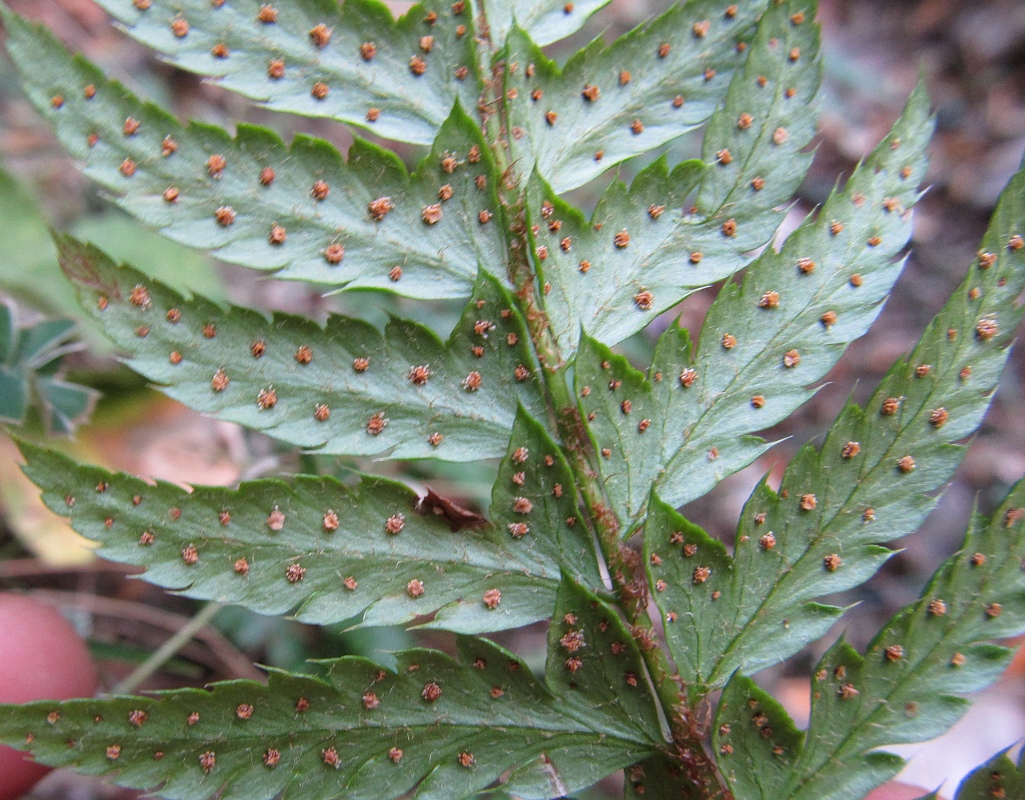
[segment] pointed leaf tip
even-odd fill
[[[817,216],[808,219],[787,239],[780,253],[768,248],[751,264],[740,286],[727,282],[706,316],[697,347],[674,325],[660,337],[648,375],[604,367],[604,363],[617,364],[600,345],[583,344],[575,373],[584,416],[596,416],[590,428],[598,449],[608,448],[609,456],[601,462],[606,491],[636,519],[640,519],[652,483],[667,502],[679,506],[704,494],[722,478],[750,464],[768,445],[750,435],[781,422],[814,394],[814,386],[836,364],[846,347],[873,323],[901,270],[899,255],[912,234],[911,209],[919,197],[917,185],[925,171],[925,149],[931,129],[924,95],[919,96],[843,188],[832,193]],[[635,449],[658,447],[660,457],[636,457]],[[584,387],[611,386],[621,380],[615,391],[584,392]],[[636,427],[644,419],[659,436],[651,436]]]

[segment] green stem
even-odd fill
[[[185,625],[159,647],[147,660],[115,686],[111,694],[129,694],[156,672],[201,630],[209,623],[222,606],[215,602],[209,602]]]
[[[623,545],[619,520],[603,489],[593,446],[581,417],[566,363],[549,325],[537,271],[531,259],[526,196],[510,146],[504,79],[505,62],[496,59],[483,2],[477,0],[476,35],[478,69],[484,80],[484,91],[478,103],[485,139],[489,144],[501,179],[497,188],[507,232],[509,261],[507,270],[529,330],[540,365],[552,422],[561,439],[583,501],[585,521],[596,536],[619,598],[618,604],[633,629],[671,732],[673,752],[704,798],[729,797],[715,765],[704,749],[704,734],[681,696],[676,675],[662,646],[653,632],[653,624],[647,610],[649,595],[636,554]]]

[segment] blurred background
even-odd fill
[[[486,508],[493,472],[477,466],[365,463],[298,454],[265,437],[197,415],[158,394],[117,362],[101,335],[87,325],[41,327],[44,317],[78,318],[72,292],[60,276],[46,226],[70,231],[175,287],[221,300],[312,315],[341,311],[380,322],[388,311],[426,321],[446,333],[459,308],[369,296],[324,298],[316,287],[266,279],[163,240],[120,213],[79,173],[21,94],[10,62],[0,55],[0,217],[5,227],[0,266],[0,297],[9,302],[7,318],[0,312],[0,364],[29,331],[40,330],[31,371],[6,376],[28,382],[40,403],[24,415],[24,431],[69,435],[59,445],[81,460],[178,483],[229,485],[256,476],[313,470],[338,475],[355,468],[389,472],[417,486],[424,482],[477,508]],[[906,352],[964,275],[1000,191],[1025,154],[1025,2],[1006,0],[821,0],[825,78],[815,162],[783,230],[814,208],[888,130],[921,72],[938,115],[925,196],[916,209],[913,249],[907,267],[872,332],[851,347],[814,399],[767,437],[788,438],[757,463],[684,510],[692,519],[730,544],[741,505],[756,481],[767,472],[777,476],[799,446],[822,435],[849,395],[864,400],[893,361]],[[59,607],[87,639],[109,692],[197,613],[198,605],[128,578],[131,570],[96,559],[86,544],[39,504],[36,490],[21,476],[12,443],[0,434],[0,590],[27,591]],[[841,623],[847,638],[861,648],[895,610],[914,599],[929,576],[959,544],[974,502],[986,513],[1025,472],[1025,353],[1015,352],[993,406],[940,504],[919,533],[892,545],[903,549],[866,587],[835,602],[860,604]],[[44,21],[63,40],[139,93],[188,118],[226,125],[242,120],[270,125],[286,137],[301,129],[347,150],[352,134],[341,124],[270,114],[166,64],[119,32],[90,0],[8,0],[13,10]],[[394,630],[344,631],[344,625],[320,629],[227,608],[141,686],[150,689],[203,684],[226,678],[261,676],[254,663],[312,671],[306,660],[359,652],[387,662],[387,652],[417,643],[446,647],[446,640]],[[997,751],[1025,738],[1025,660],[1019,659],[999,684],[975,699],[972,711],[948,736],[931,744],[899,751],[914,756],[904,778],[951,796],[961,776]],[[596,35],[610,40],[668,5],[660,0],[615,0],[578,35],[550,50],[559,59]],[[798,723],[807,719],[809,669],[825,646],[819,643],[758,680],[783,699]],[[622,347],[637,365],[647,365],[655,336],[678,314],[696,330],[715,292],[700,292]],[[79,776],[59,772],[46,780],[32,797],[62,800],[136,796]],[[503,635],[502,640],[536,664],[543,660],[544,629],[537,627]],[[698,154],[701,134],[682,138],[663,149],[673,162]],[[607,178],[573,195],[590,212]],[[404,146],[399,153],[412,165],[423,152]],[[588,796],[616,796],[613,783]],[[627,180],[642,164],[627,164],[620,173]],[[409,3],[389,3],[399,13]]]

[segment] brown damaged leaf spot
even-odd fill
[[[59,265],[69,280],[86,288],[94,290],[104,298],[106,302],[123,300],[120,285],[115,281],[108,282],[103,279],[100,272],[95,268],[94,263],[90,255],[88,247],[72,246],[70,242],[66,242],[64,246],[58,248]]]
[[[427,486],[427,494],[423,497],[418,499],[414,507],[414,512],[422,516],[435,515],[443,517],[449,525],[450,529],[453,533],[467,529],[480,529],[487,526],[488,520],[483,516],[449,499],[442,496]]]

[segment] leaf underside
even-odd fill
[[[659,754],[629,767],[625,770],[624,795],[625,800],[702,800],[701,790],[695,786],[677,762],[663,754]]]
[[[267,433],[296,445],[332,454],[463,461],[497,457],[505,451],[518,403],[538,418],[545,414],[525,326],[511,298],[495,280],[482,273],[474,286],[473,297],[448,341],[443,344],[429,328],[394,317],[382,333],[368,323],[332,315],[323,327],[304,317],[279,313],[270,318],[242,307],[223,308],[201,298],[189,299],[127,267],[118,267],[98,249],[61,236],[58,242],[62,268],[77,289],[82,307],[127,356],[131,368],[156,383],[170,396],[198,410]]]
[[[1022,312],[1016,301],[1025,287],[1025,167],[1007,187],[968,278],[863,409],[849,402],[820,445],[803,447],[773,492],[763,480],[745,506],[732,551],[675,511],[753,461],[770,446],[754,435],[791,415],[875,319],[901,268],[932,125],[920,87],[887,138],[779,249],[765,248],[809,165],[822,70],[815,0],[691,0],[606,45],[598,38],[560,66],[540,48],[575,32],[609,0],[426,1],[396,20],[378,0],[301,0],[273,5],[253,0],[98,0],[132,36],[170,61],[275,110],[333,119],[432,149],[411,173],[396,155],[358,137],[345,158],[325,140],[299,136],[289,146],[267,128],[183,125],[0,5],[11,51],[31,101],[112,200],[168,237],[255,269],[336,289],[375,289],[421,299],[470,298],[448,342],[415,322],[393,318],[382,332],[360,320],[260,313],[184,296],[68,237],[57,237],[63,267],[84,306],[139,373],[188,406],[327,455],[501,462],[486,516],[390,480],[362,475],[355,486],[317,476],[188,489],[77,464],[59,453],[20,444],[46,503],[116,561],[146,566],[143,579],[183,594],[319,624],[408,625],[452,631],[459,660],[428,649],[399,653],[396,673],[355,657],[325,662],[326,680],[272,671],[267,686],[241,681],[148,696],[0,707],[0,737],[49,765],[69,765],[172,798],[364,798],[563,797],[626,767],[625,797],[699,798],[708,794],[685,773],[690,760],[655,697],[642,633],[624,621],[566,457],[579,443],[554,441],[547,388],[509,277],[524,245],[544,318],[527,317],[554,338],[553,381],[571,371],[583,431],[596,451],[597,481],[626,538],[641,531],[646,577],[691,711],[720,689],[711,750],[735,800],[857,800],[898,772],[903,760],[878,748],[933,737],[954,723],[967,706],[961,695],[995,681],[1011,652],[985,642],[1025,632],[1025,480],[989,521],[974,517],[962,549],[939,570],[918,600],[894,616],[862,654],[841,639],[823,655],[812,680],[811,722],[805,732],[749,677],[826,634],[844,610],[819,601],[868,580],[893,553],[881,544],[913,532],[934,506],[990,402]],[[695,339],[675,324],[662,334],[646,374],[611,349],[699,288],[726,281]],[[700,157],[671,167],[664,157],[605,191],[590,219],[559,196],[620,163],[663,146],[707,124]],[[475,635],[550,619],[544,682],[511,653]],[[964,782],[959,798],[1021,791],[1020,768],[1003,755]],[[17,325],[0,318],[0,401],[24,405],[28,390],[12,381]],[[74,402],[50,368],[35,390]],[[65,334],[47,327],[33,340],[42,354]],[[501,136],[506,152],[494,156],[483,131]]]
[[[912,234],[909,209],[918,198],[916,186],[925,169],[924,149],[929,137],[928,99],[919,89],[889,135],[851,177],[843,190],[834,192],[820,211],[789,236],[780,253],[769,248],[750,266],[741,284],[727,283],[708,312],[695,347],[687,331],[673,324],[660,337],[648,375],[643,375],[599,343],[585,338],[577,361],[576,386],[581,405],[597,449],[603,452],[601,467],[606,489],[618,507],[626,509],[631,522],[642,516],[652,485],[666,502],[676,507],[703,495],[724,478],[748,465],[768,447],[750,434],[784,420],[815,393],[812,387],[835,365],[850,342],[862,335],[875,319],[903,264],[895,258]]]
[[[129,35],[163,55],[173,66],[215,79],[217,85],[258,101],[271,110],[335,119],[363,127],[385,138],[422,144],[432,143],[457,98],[468,108],[475,106],[480,87],[474,66],[472,11],[454,14],[451,2],[430,1],[416,6],[397,21],[386,6],[375,0],[347,0],[341,4],[319,0],[299,0],[273,5],[276,12],[270,21],[259,2],[212,3],[207,0],[154,0],[142,11],[133,0],[99,0],[99,5],[119,21]],[[321,99],[311,94],[316,83],[323,83],[329,91]],[[279,77],[272,65],[281,61]],[[432,11],[437,16],[432,24],[427,18]]]
[[[659,17],[625,34],[607,48],[599,38],[573,56],[560,70],[522,30],[512,29],[504,54],[511,68],[505,72],[506,104],[513,138],[509,145],[520,176],[527,177],[535,168],[556,192],[564,192],[587,183],[612,166],[656,148],[706,123],[725,95],[732,71],[742,64],[754,24],[766,3],[754,0],[730,5],[732,15],[724,15],[724,5],[714,0],[676,4]],[[582,93],[592,86],[599,92],[590,99]],[[639,120],[644,129],[635,129],[633,120]]]
[[[43,500],[54,512],[70,517],[74,530],[103,545],[102,555],[116,561],[147,567],[146,581],[195,597],[238,604],[264,614],[293,614],[304,622],[326,624],[348,620],[355,625],[403,624],[438,613],[429,626],[466,633],[517,627],[549,617],[562,571],[601,591],[593,545],[576,517],[576,499],[567,464],[540,425],[521,414],[513,428],[513,441],[501,468],[491,513],[494,523],[476,529],[452,531],[449,522],[421,505],[415,493],[397,482],[367,476],[352,490],[329,477],[298,476],[289,481],[265,480],[242,484],[237,490],[200,486],[190,491],[161,481],[151,484],[131,476],[77,464],[63,455],[23,443],[27,476],[43,490]]]
[[[493,47],[500,47],[507,39],[514,24],[525,32],[539,45],[546,45],[564,38],[580,29],[591,15],[608,4],[610,0],[585,0],[581,2],[567,3],[562,0],[483,0],[483,6],[488,25],[488,35]]]
[[[73,56],[45,29],[7,12],[8,47],[20,71],[26,93],[70,153],[85,162],[84,172],[110,192],[118,206],[173,240],[215,253],[219,259],[258,269],[275,271],[276,277],[307,281],[335,287],[384,289],[417,298],[466,297],[480,268],[504,278],[506,257],[499,229],[501,216],[494,190],[494,166],[480,130],[459,106],[446,108],[436,147],[411,176],[396,154],[357,138],[346,160],[325,140],[298,135],[290,146],[267,128],[240,124],[235,138],[216,126],[194,123],[186,127],[158,106],[143,102],[79,56]],[[482,222],[483,213],[496,215],[494,221]]]
[[[675,614],[693,621],[687,625],[667,625],[667,643],[682,670],[710,688],[720,686],[738,669],[751,673],[789,657],[807,643],[825,634],[842,610],[817,604],[814,599],[860,585],[879,569],[892,552],[878,545],[915,532],[937,501],[936,492],[949,481],[964,452],[956,443],[971,435],[981,422],[1006,360],[1022,311],[1015,301],[1025,287],[1025,249],[1014,249],[1013,238],[1025,218],[1025,169],[1017,174],[1005,191],[983,243],[983,251],[963,283],[927,329],[908,360],[894,365],[864,409],[849,402],[819,448],[807,444],[789,464],[777,493],[761,483],[743,509],[733,557],[719,544],[658,500],[645,525],[645,546],[652,586],[663,580],[666,588],[653,594],[663,616]],[[692,571],[700,565],[712,568],[709,580],[696,584]]]
[[[1025,756],[1019,754],[1017,765],[1005,752],[999,754],[967,776],[960,785],[955,800],[987,800],[994,797],[1000,797],[1003,791],[1003,797],[1010,798],[1025,796]],[[934,795],[921,800],[933,800]]]
[[[551,692],[535,679],[523,661],[484,639],[458,638],[459,663],[437,651],[417,650],[400,653],[395,674],[365,660],[353,657],[326,662],[328,681],[272,671],[267,687],[246,680],[215,684],[211,691],[183,690],[145,696],[6,706],[0,714],[0,739],[31,751],[36,760],[53,765],[73,764],[90,774],[113,774],[117,784],[138,788],[162,787],[159,794],[172,800],[207,797],[261,799],[279,794],[312,799],[399,797],[414,789],[417,798],[467,798],[501,780],[521,798],[554,798],[585,787],[653,750],[655,741],[637,726],[619,727],[598,704],[567,715],[561,706],[574,690],[556,686]]]
[[[656,314],[671,307],[694,290],[726,278],[748,264],[751,252],[771,239],[782,217],[778,208],[789,201],[810,164],[811,154],[802,152],[814,135],[816,98],[821,79],[818,27],[812,21],[816,4],[811,0],[771,6],[764,14],[746,52],[743,66],[734,73],[722,104],[708,122],[700,161],[686,161],[671,170],[662,158],[641,172],[629,188],[617,181],[605,193],[589,221],[535,179],[528,190],[528,212],[536,230],[534,249],[543,248],[538,268],[543,281],[552,286],[546,301],[553,331],[564,357],[573,354],[581,329],[603,344],[614,345],[647,325]],[[603,95],[592,104],[577,96],[572,104],[602,106]],[[547,133],[551,138],[564,136],[558,130]],[[539,164],[540,176],[549,178]]]
[[[214,252],[222,259],[261,269],[275,269],[279,276],[351,288],[384,288],[421,298],[464,296],[479,267],[503,276],[506,257],[498,230],[501,212],[494,194],[495,172],[478,127],[459,108],[474,109],[476,97],[460,98],[438,123],[435,150],[411,177],[393,154],[357,139],[346,163],[325,141],[299,136],[290,148],[268,129],[240,125],[236,139],[214,126],[194,124],[186,128],[158,107],[141,101],[80,57],[73,57],[45,30],[7,13],[11,49],[32,103],[52,125],[67,149],[86,162],[86,174],[111,191],[124,209],[173,239]],[[706,120],[728,84],[728,74],[702,62],[700,82],[722,84],[706,103],[693,101],[685,115],[704,108],[685,129],[669,128],[673,137]],[[783,171],[777,181],[767,168],[766,209],[790,195],[785,189],[800,171]],[[213,9],[198,0],[169,23],[195,15],[222,19],[240,15],[229,4]],[[811,129],[813,117],[788,125],[793,137],[774,154],[798,152]],[[763,225],[742,225],[734,246],[760,244],[772,231]],[[143,12],[123,1],[118,16],[160,21],[169,13],[158,3]],[[749,2],[723,23],[730,29],[750,29],[755,4]],[[637,136],[616,116],[636,143],[629,155],[645,152],[670,137]],[[644,33],[653,48],[680,13],[675,10]],[[225,23],[232,33],[253,25],[278,31],[282,24],[264,25],[255,19],[255,8],[250,20]],[[816,28],[810,23],[792,28],[812,32],[803,63],[814,63]],[[175,38],[161,21],[158,37],[143,39],[159,49]],[[716,53],[726,31],[693,38]],[[696,224],[695,243],[718,237],[718,218],[703,234]],[[676,56],[656,57],[662,70],[675,75]],[[641,108],[652,104],[638,84],[629,90]],[[558,176],[539,163],[541,174],[559,190]],[[760,118],[749,138],[764,137],[766,121]],[[376,201],[390,209],[379,217],[369,206]],[[618,60],[620,48],[613,47],[605,57]],[[707,93],[696,86],[687,96]],[[193,26],[184,40],[200,34]],[[706,268],[702,281],[715,280]],[[803,100],[794,94],[791,109]],[[520,158],[516,168],[529,169]]]
[[[961,717],[970,703],[960,695],[982,689],[996,680],[1010,661],[1012,650],[987,643],[990,639],[1014,636],[1025,630],[1025,581],[1020,568],[1025,551],[1025,482],[1020,482],[989,521],[975,517],[961,550],[941,567],[917,601],[894,616],[861,654],[842,640],[829,649],[814,670],[811,719],[808,732],[797,732],[782,708],[769,701],[750,679],[738,674],[725,688],[715,722],[714,746],[738,800],[785,797],[801,800],[857,800],[896,774],[904,763],[898,756],[877,750],[882,746],[927,740],[942,733]]]

